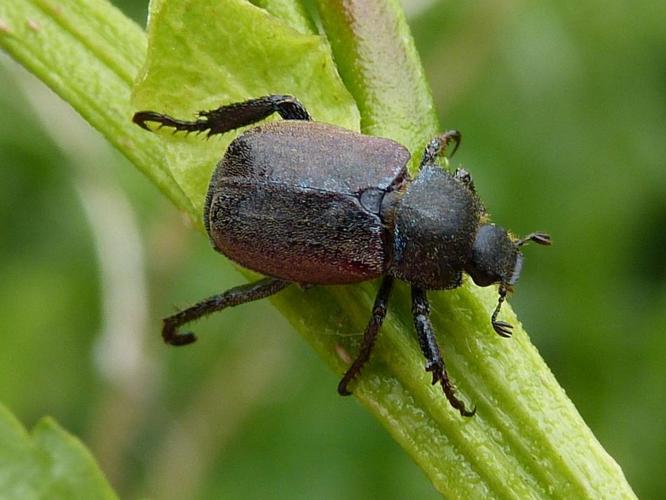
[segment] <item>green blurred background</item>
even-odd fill
[[[2,333],[0,356],[0,399],[28,426],[47,413],[87,443],[122,498],[375,498],[437,498],[426,478],[354,400],[336,396],[337,379],[266,302],[245,306],[197,324],[206,342],[178,352],[162,345],[158,320],[178,307],[243,281],[240,276],[133,167],[36,80],[0,54],[0,314]],[[522,234],[534,229],[549,230],[556,244],[550,250],[528,248],[523,277],[511,302],[546,361],[600,441],[620,464],[639,497],[663,498],[666,441],[666,3],[644,0],[635,2],[490,0],[484,2],[404,1],[444,127],[461,129],[465,140],[456,158],[474,174],[476,185],[496,221]],[[146,13],[145,1],[117,0],[118,6],[143,25]]]

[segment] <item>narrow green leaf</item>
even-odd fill
[[[432,419],[435,425],[421,427],[419,436],[427,445],[413,443],[413,437],[394,432],[394,423],[386,418],[385,424],[426,472],[441,492],[453,497],[537,497],[550,496],[566,498],[632,497],[633,493],[616,463],[609,457],[589,430],[529,340],[509,306],[502,313],[515,327],[512,340],[501,339],[490,328],[489,315],[497,301],[496,288],[480,289],[467,280],[459,290],[430,294],[433,322],[451,372],[461,391],[478,406],[478,414],[472,419],[463,421],[452,413],[439,394],[419,385],[409,386],[411,394],[420,399],[414,404]],[[318,5],[342,77],[356,99],[362,114],[363,132],[394,138],[408,145],[414,156],[412,166],[419,160],[424,144],[439,131],[430,92],[403,14],[396,0],[319,0]],[[383,334],[392,345],[381,352],[400,380],[409,381],[411,376],[401,359],[405,354],[394,346],[409,329],[408,297],[403,293],[400,315],[402,322],[389,321]],[[385,418],[385,408],[360,397],[381,418]]]
[[[5,407],[0,404],[0,497],[10,499],[33,500],[31,499],[76,500],[116,499],[117,498],[90,454],[80,441],[65,431],[52,419],[47,417],[39,421],[30,435]]]
[[[397,0],[379,1],[363,1],[317,0],[324,27],[331,44],[339,71],[359,106],[362,115],[361,126],[364,133],[392,138],[408,147],[414,154],[412,164],[413,171],[418,165],[421,151],[428,140],[440,130],[431,95],[409,29]]]
[[[300,0],[250,0],[253,4],[264,9],[277,18],[280,19],[288,25],[300,32],[306,34],[311,34],[316,33],[316,27],[303,4]]]

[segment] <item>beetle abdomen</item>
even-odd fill
[[[384,230],[378,216],[362,209],[357,197],[272,182],[264,182],[239,178],[226,178],[220,180],[209,207],[209,234],[216,249],[243,266],[263,274],[301,283],[336,284],[359,282],[377,277],[385,272]]]
[[[232,142],[211,180],[211,185],[220,177],[233,177],[265,179],[292,185],[348,194],[355,194],[370,188],[386,190],[406,175],[406,165],[411,156],[405,147],[392,140],[364,135],[332,125],[306,121],[279,121],[265,124],[247,131]]]
[[[384,274],[391,249],[389,236],[380,216],[381,202],[384,194],[400,185],[406,177],[406,165],[410,155],[404,147],[391,140],[366,136],[330,125],[301,121],[282,121],[262,125],[246,132],[233,141],[215,171],[209,189],[204,217],[209,236],[216,249],[243,266],[267,275],[301,283],[324,284],[340,284],[364,281]]]

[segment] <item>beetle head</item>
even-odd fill
[[[548,245],[552,242],[547,234],[538,232],[532,233],[521,239],[517,240],[512,239],[506,230],[493,224],[483,224],[478,230],[474,241],[471,258],[467,265],[465,270],[478,286],[488,286],[498,282],[503,288],[508,289],[517,282],[522,269],[523,257],[519,247],[530,241],[543,245]]]

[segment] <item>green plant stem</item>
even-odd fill
[[[336,64],[344,81],[355,99],[362,115],[361,130],[367,134],[393,138],[414,152],[420,152],[430,138],[439,132],[439,126],[430,91],[407,24],[397,1],[318,0],[318,5],[324,27],[332,48]],[[414,154],[411,167],[415,170],[420,160],[420,154]]]
[[[499,339],[489,326],[489,316],[496,299],[496,290],[480,289],[466,283],[459,290],[430,294],[434,325],[452,377],[463,397],[477,406],[477,416],[465,420],[448,405],[439,388],[430,385],[413,332],[407,287],[399,286],[372,359],[353,389],[355,395],[417,462],[440,492],[453,498],[630,498],[634,496],[619,467],[597,442],[536,351],[509,307],[502,316],[516,326],[512,340]],[[163,147],[157,137],[133,127],[129,120],[133,110],[129,102],[131,79],[138,71],[147,43],[140,29],[103,0],[64,0],[56,3],[44,0],[11,0],[0,5],[0,45],[63,97],[103,134],[178,205],[196,219],[200,217],[163,161]],[[341,74],[361,110],[363,131],[396,138],[417,152],[438,129],[429,92],[403,16],[396,1],[320,1],[321,15]],[[347,367],[345,358],[358,350],[358,337],[350,341],[338,333],[362,330],[371,310],[375,289],[371,284],[352,287],[319,287],[305,292],[294,288],[277,296],[273,302],[318,353],[339,374]]]
[[[179,208],[188,209],[189,203],[167,169],[160,139],[143,133],[127,119],[134,113],[130,103],[131,86],[143,62],[146,46],[146,36],[142,29],[105,1],[8,0],[0,5],[0,45],[11,55],[64,99],[133,163]]]

